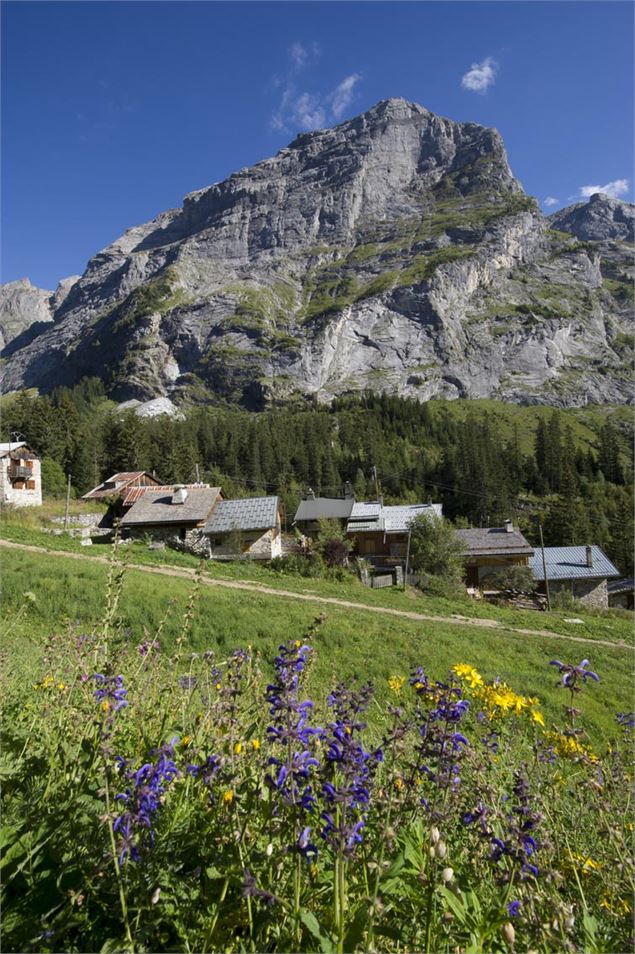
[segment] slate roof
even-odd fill
[[[0,443],[0,456],[4,456],[12,451],[14,451],[21,447],[27,446],[26,445],[25,441],[15,442],[4,442]]]
[[[97,499],[114,496],[122,492],[125,487],[129,485],[138,486],[142,477],[148,478],[153,482],[152,486],[160,487],[159,483],[151,475],[144,471],[138,471],[136,472],[120,472],[113,475],[105,481],[92,490],[83,495],[82,499]]]
[[[203,532],[209,535],[220,534],[233,531],[267,530],[277,526],[277,515],[279,507],[279,497],[271,496],[220,501],[214,510]]]
[[[38,460],[37,455],[29,449],[25,441],[1,442],[0,445],[0,457],[8,457],[14,460]]]
[[[422,514],[442,516],[442,504],[419,504],[400,506],[382,506],[378,504],[359,505],[368,508],[368,519],[355,519],[355,507],[347,525],[347,533],[367,532],[402,533],[407,532],[412,521]],[[364,515],[364,511],[360,511],[361,515]],[[375,511],[370,508],[377,508]]]
[[[630,577],[626,578],[623,578],[607,581],[607,588],[609,595],[632,591],[635,585],[635,581],[634,577]]]
[[[594,579],[620,576],[619,572],[600,547],[593,544],[592,549],[592,566],[588,567],[586,561],[586,546],[550,547],[545,548],[545,559],[547,566],[548,580],[590,579]],[[530,565],[535,579],[540,581],[544,580],[541,548],[536,548],[534,555],[530,560]]]
[[[326,498],[316,497],[302,500],[294,517],[294,522],[317,520],[321,518],[332,519],[348,519],[355,503],[354,497],[344,498]]]
[[[454,531],[464,546],[465,556],[469,557],[501,555],[522,555],[531,556],[534,552],[533,548],[519,531],[514,529],[509,531],[505,528],[483,528],[479,529],[461,529]]]
[[[368,501],[366,502],[355,502],[350,515],[350,520],[372,520],[378,518],[382,508],[381,502]]]
[[[121,527],[148,525],[183,525],[200,523],[207,519],[220,493],[220,487],[211,488],[187,488],[187,495],[184,503],[172,503],[174,491],[157,490],[149,487],[121,520]]]

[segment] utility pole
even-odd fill
[[[408,537],[406,558],[404,578],[404,586],[403,588],[405,593],[407,583],[408,572],[409,566],[409,559],[411,540],[411,528],[409,527],[408,533]]]
[[[200,484],[200,476],[199,467],[198,463],[195,464],[196,482]]]
[[[69,473],[68,478],[66,500],[65,508],[64,525],[64,530],[67,531],[69,513],[69,509],[71,488],[71,473]]]
[[[548,579],[544,544],[542,524],[539,523],[540,540],[541,540],[542,557],[543,571],[545,583],[547,603],[548,611],[551,611],[551,603],[550,598],[549,583]]]

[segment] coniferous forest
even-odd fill
[[[300,408],[280,407],[255,414],[230,407],[191,407],[180,420],[169,417],[139,418],[131,411],[120,411],[107,399],[99,379],[85,379],[73,389],[61,388],[44,397],[25,392],[3,399],[2,440],[20,436],[41,456],[44,493],[63,495],[69,472],[75,494],[81,495],[115,471],[148,470],[165,483],[202,480],[221,486],[229,497],[277,493],[282,499],[289,528],[300,497],[310,487],[319,495],[339,495],[346,480],[352,483],[357,499],[372,499],[379,493],[389,503],[442,501],[445,515],[460,525],[494,526],[511,517],[533,543],[538,542],[538,524],[542,523],[546,545],[599,544],[624,574],[633,573],[632,428],[629,417],[598,408],[583,418],[575,411],[539,408],[516,409],[494,402],[419,402],[380,394],[345,396],[326,406],[311,403]]]

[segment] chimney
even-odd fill
[[[585,549],[586,551],[586,566],[592,569],[593,565],[593,554],[591,546],[587,545]]]
[[[187,489],[183,486],[177,486],[172,496],[171,501],[172,504],[184,504],[188,494]]]
[[[354,498],[355,496],[354,490],[350,481],[346,481],[344,488],[344,495],[346,499]]]
[[[511,519],[507,519],[505,522],[505,529],[507,533],[510,533],[514,531],[514,528],[513,523]]]
[[[315,498],[315,493],[312,488],[308,487],[307,495],[306,499],[314,500]]]

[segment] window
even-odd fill
[[[180,540],[185,540],[186,538],[186,528],[180,528],[179,532],[179,536]]]

